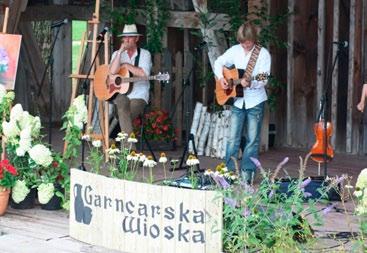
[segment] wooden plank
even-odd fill
[[[346,152],[350,153],[352,150],[353,119],[352,117],[354,109],[353,93],[355,84],[354,83],[354,73],[356,66],[355,67],[354,57],[355,47],[354,49],[355,43],[355,34],[356,16],[355,18],[356,12],[356,0],[350,0],[350,17],[349,30],[349,42],[348,67],[349,65],[348,72],[348,87],[347,104],[346,113],[347,111],[346,130]]]
[[[69,6],[67,5],[63,6],[47,5],[45,6],[29,6],[21,17],[21,21],[40,21],[49,20],[54,21],[64,19],[66,18],[72,20],[89,20],[94,11],[92,7],[88,6],[81,8],[77,6]],[[169,11],[170,15],[168,22],[167,27],[200,29],[200,20],[199,13],[190,11]],[[222,29],[226,31],[230,30],[229,16],[227,14],[217,13],[210,13],[207,18],[212,21],[214,25],[213,29],[216,30]],[[144,10],[140,9],[137,9],[136,23],[142,25],[146,25],[146,19]]]
[[[323,86],[325,79],[325,59],[324,55],[325,35],[325,9],[326,11],[325,5],[325,1],[319,1],[318,4],[318,27],[317,56],[317,71],[316,92],[316,101],[315,108],[319,108],[319,104],[323,93]],[[317,117],[318,111],[319,110],[315,110],[315,118]]]
[[[294,97],[294,84],[293,80],[294,68],[293,70],[294,63],[294,59],[293,52],[294,48],[293,44],[294,38],[294,15],[290,15],[288,18],[288,37],[287,41],[288,45],[287,50],[287,104],[286,125],[287,133],[286,142],[290,147],[293,143],[293,125],[292,123],[294,119],[294,111],[293,113],[294,105],[293,101]],[[288,0],[288,9],[292,14],[294,11],[295,2],[292,0]]]
[[[54,63],[49,69],[53,66],[52,97],[52,122],[60,122],[63,116],[69,107],[71,101],[69,101],[72,91],[72,80],[66,75],[72,72],[72,26],[70,22],[59,28],[60,30],[58,37],[56,40],[55,47],[53,51],[53,58]],[[55,37],[57,32],[57,28],[51,30],[53,40]]]
[[[354,54],[353,56],[355,65],[353,83],[353,89],[351,92],[351,100],[352,100],[350,104],[352,113],[352,148],[351,152],[355,154],[359,152],[362,149],[359,149],[359,142],[361,138],[360,132],[358,130],[360,123],[358,119],[359,112],[357,111],[355,106],[358,102],[360,97],[358,95],[360,84],[363,82],[362,77],[362,68],[363,64],[362,55],[362,40],[363,34],[362,29],[363,11],[362,13],[363,7],[363,1],[356,1],[355,12],[355,29],[354,33],[355,35]]]
[[[6,7],[5,12],[4,18],[3,20],[3,24],[2,33],[6,33],[7,32],[7,28],[9,15],[9,7]]]
[[[183,74],[182,69],[183,71],[182,65],[183,67],[182,60],[182,54],[181,52],[177,52],[175,56],[175,76],[174,85],[173,83],[175,90],[175,105],[176,105],[174,109],[175,116],[174,120],[175,124],[175,128],[178,130],[177,133],[177,144],[181,145],[182,143],[183,120],[183,112],[182,108],[183,94]]]
[[[9,5],[9,18],[7,26],[7,32],[13,34],[15,34],[17,30],[20,17],[22,12],[24,12],[28,2],[28,0],[13,0],[15,1],[11,1]]]
[[[331,119],[329,119],[331,122],[334,128],[334,133],[331,138],[331,142],[332,146],[337,147],[335,146],[336,142],[336,137],[338,132],[337,119],[338,105],[337,107],[338,101],[338,68],[339,58],[338,61],[335,66],[331,79],[331,84],[324,84],[327,85],[331,85]],[[334,41],[338,41],[339,39],[339,5],[340,1],[338,0],[334,0],[333,3],[333,36],[332,40]],[[333,60],[338,50],[338,45],[333,45],[332,54],[332,55]],[[340,50],[344,50],[341,47]]]
[[[152,103],[154,109],[160,109],[161,107],[161,98],[162,100],[161,88],[162,88],[159,82],[155,80],[153,90],[154,88],[154,95]],[[155,54],[154,57],[154,66],[153,71],[154,73],[158,73],[160,71],[161,65],[161,54]]]

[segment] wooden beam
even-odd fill
[[[331,138],[331,142],[334,147],[336,148],[336,138],[338,131],[337,126],[338,106],[338,66],[339,58],[338,61],[335,66],[331,79],[331,84],[327,84],[327,83],[324,85],[331,85],[331,122],[334,128],[334,133]],[[333,36],[332,41],[338,41],[339,39],[339,5],[340,1],[338,0],[334,0],[333,4]],[[332,53],[333,58],[333,60],[336,55],[338,50],[338,45],[333,45]]]
[[[349,42],[348,67],[349,65],[348,72],[348,87],[347,104],[346,113],[347,111],[346,130],[346,152],[350,153],[352,151],[353,119],[352,117],[354,108],[353,93],[355,84],[354,83],[354,74],[355,68],[354,55],[355,47],[354,49],[355,41],[355,34],[356,16],[355,18],[356,12],[356,0],[350,0],[350,12],[349,35]]]
[[[15,1],[11,1],[9,5],[9,17],[7,29],[7,33],[11,33],[12,34],[16,33],[21,13],[25,11],[28,1],[29,0],[13,0]]]
[[[294,58],[293,54],[294,46],[293,47],[294,41],[294,15],[290,15],[288,19],[288,37],[287,60],[287,112],[286,117],[287,135],[286,139],[287,145],[291,146],[293,142],[293,125],[292,123],[294,119],[294,111],[293,113],[294,105],[294,101],[293,103],[294,95],[294,84],[293,80],[294,68],[293,70],[294,62]],[[292,0],[288,0],[288,10],[292,13],[294,13],[295,2]]]
[[[323,93],[323,86],[325,79],[325,59],[324,55],[325,37],[325,1],[319,1],[318,10],[318,30],[317,51],[317,70],[316,91],[316,103],[315,108],[319,108],[319,104]],[[319,110],[315,110],[315,119],[317,115]]]
[[[28,7],[26,11],[22,14],[21,19],[23,21],[37,21],[50,20],[52,21],[64,19],[66,18],[72,20],[89,20],[95,9],[89,6],[81,8],[78,6],[59,6],[51,5],[49,6],[32,6]],[[175,28],[181,28],[200,29],[200,22],[199,13],[190,11],[170,11],[170,15],[167,26]],[[214,13],[210,13],[208,17],[214,25],[212,29],[214,30],[218,30],[222,29],[226,31],[230,29],[230,25],[229,18],[227,14]],[[141,9],[137,9],[137,15],[136,20],[138,24],[142,25],[146,25],[146,18],[145,11]],[[107,21],[106,19],[101,21]]]

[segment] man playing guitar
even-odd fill
[[[118,50],[113,53],[111,62],[109,68],[110,74],[117,74],[121,68],[126,68],[133,76],[140,77],[146,77],[150,75],[152,64],[151,56],[150,52],[142,48],[138,48],[137,43],[142,35],[137,32],[136,24],[128,24],[124,26],[123,33],[117,36],[122,38],[122,42],[119,50]],[[133,83],[131,91],[127,94],[117,94],[113,102],[116,104],[120,127],[122,131],[130,135],[133,131],[132,124],[132,120],[138,116],[138,115],[143,113],[145,105],[149,102],[149,91],[150,83],[147,81],[138,81]]]
[[[267,95],[264,87],[267,83],[267,80],[252,80],[252,77],[262,73],[270,74],[271,58],[269,52],[264,48],[255,43],[258,37],[256,28],[250,23],[246,23],[241,25],[237,32],[237,40],[239,44],[233,46],[217,59],[214,64],[214,72],[219,83],[219,89],[227,90],[231,88],[229,80],[226,80],[223,74],[224,67],[234,65],[235,68],[245,70],[243,76],[239,85],[242,85],[243,93],[243,97],[235,97],[232,109],[230,131],[230,136],[227,144],[225,160],[227,168],[234,171],[234,164],[231,157],[237,158],[241,142],[242,133],[244,133],[246,142],[244,148],[241,164],[241,175],[244,180],[251,184],[254,178],[256,170],[255,164],[251,161],[251,157],[257,158],[260,140],[260,136],[264,109],[264,104],[267,99]]]

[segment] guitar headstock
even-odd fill
[[[163,81],[168,82],[170,79],[170,74],[168,72],[164,73],[160,73],[160,72],[156,75],[155,75],[153,79],[159,81]]]
[[[265,72],[264,73],[260,73],[255,76],[255,80],[258,81],[263,81],[269,79],[270,76],[271,75]]]

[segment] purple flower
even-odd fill
[[[244,217],[248,217],[250,214],[250,210],[249,209],[245,207],[242,213],[242,214]]]
[[[272,198],[272,197],[275,193],[275,191],[276,190],[272,189],[269,194],[268,197],[269,199]]]
[[[226,197],[224,198],[224,202],[227,206],[228,205],[233,208],[235,208],[237,203],[237,201],[231,198]]]
[[[301,189],[304,189],[312,180],[309,178],[308,178],[302,182],[300,186]]]
[[[312,194],[308,192],[304,192],[303,195],[305,198],[313,196],[312,195]]]
[[[279,163],[276,168],[278,170],[282,168],[289,160],[289,158],[287,157],[285,157],[282,162]]]
[[[217,176],[217,179],[219,183],[222,187],[222,188],[227,189],[231,186],[229,184],[225,179],[225,178],[221,176]]]

